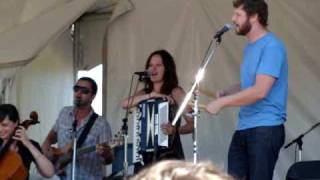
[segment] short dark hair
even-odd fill
[[[85,81],[90,82],[91,86],[92,94],[96,94],[97,92],[97,88],[98,90],[97,84],[92,78],[88,77],[83,77],[79,78],[77,82],[81,80],[81,81]]]
[[[268,24],[268,7],[267,3],[263,0],[233,0],[233,7],[235,8],[239,8],[241,5],[243,9],[247,14],[249,16],[251,16],[256,14],[258,15],[258,19],[261,25],[263,25],[265,28]]]
[[[1,104],[0,107],[0,122],[2,122],[7,116],[9,120],[15,123],[20,121],[20,117],[18,111],[14,105],[10,104]]]
[[[176,71],[176,66],[173,58],[171,54],[167,51],[162,49],[163,50],[157,50],[151,53],[148,58],[145,65],[145,69],[148,69],[152,57],[156,55],[158,55],[161,57],[163,65],[164,65],[164,75],[163,80],[164,82],[161,88],[160,93],[165,94],[171,94],[171,91],[178,86],[178,79]],[[153,84],[150,79],[147,79],[145,85],[145,89],[146,93],[150,93],[153,89]]]

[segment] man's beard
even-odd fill
[[[237,35],[245,36],[246,35],[250,32],[252,27],[249,21],[249,19],[247,19],[245,23],[241,26],[240,26],[238,31],[236,31]]]
[[[82,106],[83,103],[82,102],[80,99],[74,99],[73,103],[74,105],[74,106],[78,107]]]

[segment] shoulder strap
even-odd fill
[[[77,148],[81,147],[81,146],[84,142],[89,132],[98,116],[94,111],[87,123],[84,129],[78,139],[77,144]]]

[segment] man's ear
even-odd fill
[[[259,21],[258,18],[258,14],[255,14],[250,16],[250,20],[251,24],[253,24]]]
[[[97,94],[92,94],[92,101],[93,101],[96,95]]]

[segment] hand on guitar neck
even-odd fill
[[[48,154],[49,158],[53,163],[55,166],[57,176],[58,175],[63,175],[65,174],[64,169],[68,164],[72,162],[72,143],[70,143],[65,146],[61,148],[51,147],[50,148]],[[105,160],[104,164],[109,164],[113,161],[113,156],[112,149],[115,147],[122,145],[121,139],[112,139],[110,143],[105,143],[97,144],[92,146],[82,147],[78,148],[76,153],[78,158],[79,157],[80,157],[84,154],[89,153],[94,151],[99,155]]]
[[[101,156],[104,160],[104,164],[110,164],[113,160],[112,146],[115,146],[111,144],[112,145],[104,144],[105,143],[96,145],[96,153]]]

